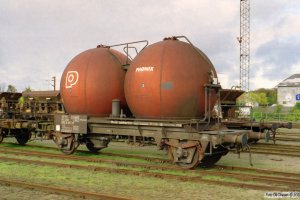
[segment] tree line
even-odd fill
[[[277,104],[277,88],[269,89],[261,88],[259,89],[245,93],[238,98],[237,100],[237,104],[240,105],[246,105],[247,103],[251,103],[252,105],[263,106],[270,106],[274,104]]]
[[[0,84],[0,92],[7,92],[16,93],[17,91],[16,87],[13,85],[8,85],[7,88],[5,84]],[[25,88],[23,92],[28,91],[32,91],[31,87],[29,86]]]

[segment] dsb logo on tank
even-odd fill
[[[68,88],[72,88],[72,86],[77,84],[79,77],[79,75],[77,71],[69,71],[67,72],[66,81],[66,86],[64,87]]]

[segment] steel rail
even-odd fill
[[[10,149],[5,147],[0,147],[0,153],[5,154],[15,155],[24,156],[33,156],[45,158],[50,159],[57,159],[73,161],[83,161],[95,163],[108,163],[117,166],[143,167],[144,168],[156,170],[169,170],[186,171],[179,167],[175,166],[163,166],[152,164],[139,163],[135,162],[121,161],[99,158],[92,158],[80,156],[70,155],[55,154],[43,152],[29,151],[24,152],[24,151],[14,149]]]
[[[118,173],[116,174],[130,175],[142,177],[150,177],[169,180],[184,181],[184,182],[205,183],[209,184],[227,186],[244,188],[251,189],[267,191],[285,191],[290,189],[294,190],[295,189],[300,189],[298,186],[298,188],[292,187],[289,185],[277,186],[279,185],[271,185],[275,182],[269,182],[269,184],[264,185],[255,183],[255,184],[244,183],[238,182],[232,182],[221,180],[209,180],[204,178],[204,175],[193,176],[187,176],[167,174],[160,173],[156,172],[142,171],[138,171],[130,169],[118,169],[107,167],[102,167],[86,166],[70,164],[56,163],[43,161],[31,160],[22,159],[14,158],[0,157],[2,161],[31,164],[46,166],[58,167],[63,168],[85,170],[89,170],[95,172]]]
[[[173,162],[167,159],[154,157],[153,157],[137,155],[127,154],[113,153],[103,152],[102,152],[98,154],[104,155],[121,157],[128,158],[133,158],[142,159],[148,161],[159,163],[171,163]],[[285,147],[290,147],[290,145],[285,145],[271,144],[265,143],[267,144],[261,144],[260,143],[252,145],[252,148],[256,146],[256,145],[260,146],[258,145],[275,146],[280,148]],[[51,147],[45,146],[35,145],[27,144],[27,146],[29,146],[44,149],[56,149],[55,147]],[[76,151],[82,153],[88,153],[88,151],[80,150]],[[272,173],[276,173],[277,172],[270,170],[266,170]],[[253,170],[253,168],[245,168],[243,169]],[[9,144],[13,144],[15,143],[10,143],[4,142],[2,143]],[[0,145],[0,148],[10,148],[8,147],[1,147]],[[266,152],[262,152],[262,153],[267,154]],[[19,147],[19,145],[15,144],[15,145]],[[65,155],[59,154],[57,155],[61,155],[63,156]],[[232,168],[236,168],[238,167],[233,167],[232,165]],[[67,156],[65,157],[69,157],[71,156]],[[283,153],[279,154],[282,155],[282,154]],[[299,146],[294,146],[297,147]],[[215,165],[218,166],[220,165]],[[259,169],[254,169],[257,170]]]
[[[280,144],[264,143],[256,143],[251,146],[253,147],[258,147],[262,146],[269,147],[284,148],[288,148],[299,149],[300,151],[300,144],[298,145],[281,144]]]
[[[11,180],[0,179],[0,184],[2,185],[19,187],[32,190],[37,190],[50,193],[56,193],[69,196],[82,198],[85,199],[109,200],[131,200],[128,198],[120,197],[97,193],[77,190],[79,189],[77,188],[75,189],[65,188],[54,186],[44,185],[32,183],[28,183],[23,181]]]
[[[97,155],[97,154],[117,157],[132,158],[142,159],[148,161],[160,163],[171,163],[173,162],[169,159],[160,158],[154,157],[137,155],[127,154],[114,153],[104,152],[100,152],[98,153],[92,153],[93,154]],[[26,146],[34,147],[37,148],[46,149],[57,150],[57,148],[55,147],[44,146],[38,145],[26,144]],[[78,150],[75,152],[80,153],[87,153],[91,154],[91,153],[91,152],[83,150]],[[6,142],[1,143],[4,144],[12,144],[18,146],[16,147],[20,147],[20,145],[14,143]],[[4,148],[5,147],[1,147],[0,145],[0,148]],[[69,155],[67,157],[71,156],[73,155]],[[58,155],[62,155],[64,154],[60,154]],[[8,146],[7,148],[9,148]]]
[[[249,172],[253,173],[257,173],[279,175],[285,177],[291,177],[300,179],[300,173],[284,172],[280,171],[276,171],[267,169],[251,168],[235,166],[217,165],[215,165],[214,168],[219,170],[240,171]]]
[[[291,178],[284,177],[283,173],[277,171],[277,175],[279,174],[283,177],[277,177],[261,175],[248,174],[227,172],[221,171],[209,171],[205,170],[201,171],[197,170],[187,170],[190,172],[197,175],[197,177],[184,177],[186,176],[175,177],[187,181],[196,181],[196,179],[206,182],[211,182],[211,180],[203,180],[203,176],[208,175],[235,178],[241,181],[254,181],[262,183],[271,184],[282,184],[284,188],[278,187],[275,189],[299,189],[300,181],[299,179]],[[0,157],[1,160],[7,160],[5,161],[32,163],[42,165],[58,166],[59,167],[80,169],[84,169],[96,171],[120,172],[121,169],[108,169],[104,167],[88,166],[77,165],[73,165],[58,163],[39,161],[28,160],[12,158]],[[139,167],[143,167],[147,169],[159,169],[168,170],[183,171],[187,171],[180,168],[156,166],[150,165],[131,163],[130,166]],[[252,184],[243,184],[243,188],[244,187],[255,189],[265,189],[267,185],[258,185],[254,187]],[[159,175],[155,174],[154,177],[161,176],[165,177],[166,176],[170,176],[169,174],[165,174],[159,173]],[[118,162],[117,166],[128,166],[128,162],[121,164],[119,164],[123,162]],[[145,172],[138,172],[134,171],[133,174],[134,176],[136,173],[140,174]],[[226,182],[230,185],[234,185],[238,183]],[[132,170],[131,172],[127,170],[125,174],[131,174],[132,175]],[[300,174],[294,174],[294,178],[296,176],[300,176]],[[11,151],[12,154],[17,153],[16,151]],[[269,185],[269,189],[273,187],[274,190],[274,186],[270,186]],[[41,156],[46,156],[43,152]],[[121,172],[124,173],[124,168]],[[257,170],[252,170],[252,172],[255,171],[257,172]],[[38,154],[34,154],[35,157]],[[149,171],[144,173],[150,173]],[[220,184],[219,182],[215,184]],[[28,155],[28,152],[25,153]]]

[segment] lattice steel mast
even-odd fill
[[[240,36],[238,40],[240,44],[240,85],[241,89],[247,92],[249,91],[249,84],[250,64],[250,0],[240,0]]]

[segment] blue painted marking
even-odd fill
[[[296,100],[299,101],[300,101],[300,94],[297,94],[296,96]]]

